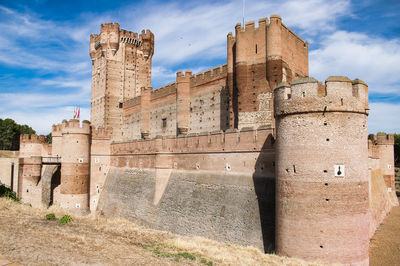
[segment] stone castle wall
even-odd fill
[[[11,183],[13,183],[13,191],[17,193],[18,191],[18,177],[19,161],[18,156],[19,158],[19,151],[0,150],[0,183],[6,186],[7,187],[11,188]],[[13,181],[10,180],[13,179]]]
[[[53,146],[48,146],[38,136],[24,137],[21,142],[19,192],[23,199],[36,205],[56,203],[73,212],[88,210],[107,217],[122,217],[159,229],[185,235],[195,235],[243,245],[251,245],[270,251],[275,250],[280,254],[334,262],[364,264],[368,262],[368,240],[391,208],[398,203],[394,193],[393,140],[390,135],[371,136],[367,143],[368,87],[364,82],[343,77],[329,77],[324,84],[308,77],[308,45],[283,24],[279,16],[258,20],[258,27],[252,22],[235,26],[235,36],[230,32],[227,37],[227,64],[193,75],[191,71],[178,72],[175,82],[153,90],[150,84],[154,37],[150,30],[138,34],[120,29],[117,23],[102,24],[100,34],[91,36],[92,80],[91,124],[74,120],[53,126]],[[62,163],[58,166],[44,166],[43,155],[62,156]]]
[[[197,235],[217,240],[245,245],[252,245],[264,250],[272,250],[274,243],[274,155],[272,129],[251,130],[219,132],[170,138],[164,137],[149,140],[118,143],[111,144],[110,168],[100,193],[97,214],[109,217],[123,217],[151,227],[184,235]]]

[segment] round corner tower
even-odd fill
[[[289,85],[281,84],[274,90],[274,101],[277,137],[276,148],[276,250],[278,254],[313,261],[317,260],[333,263],[368,265],[369,259],[368,249],[369,245],[369,191],[367,129],[368,101],[368,86],[360,80],[352,81],[345,77],[328,77],[324,85],[311,78],[297,79]]]
[[[62,200],[60,203],[62,207],[76,214],[86,214],[89,210],[89,169],[90,147],[90,121],[83,121],[81,127],[79,120],[71,119],[68,123],[65,119],[62,124],[62,156],[61,179],[61,194]]]

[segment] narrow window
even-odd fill
[[[167,124],[167,122],[166,118],[163,118],[162,121],[162,127],[165,128],[166,128]]]
[[[121,102],[119,102],[119,108],[123,108],[123,103]]]
[[[257,45],[256,43],[255,51],[256,55],[258,51],[257,47],[258,49]]]

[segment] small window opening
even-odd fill
[[[166,118],[163,118],[162,121],[162,127],[165,128],[166,128],[167,124],[167,122]]]
[[[328,186],[328,183],[325,183],[325,186]]]
[[[256,43],[255,51],[256,55],[258,51],[257,47],[258,48],[257,44]]]
[[[327,126],[327,122],[324,122],[324,125]]]
[[[327,173],[327,170],[322,171],[325,173]]]
[[[328,138],[325,140],[329,142],[331,140]]]
[[[123,108],[123,103],[121,102],[119,102],[119,108]]]

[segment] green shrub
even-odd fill
[[[178,253],[177,255],[186,259],[195,260],[196,258],[195,256],[187,252],[182,252],[184,253]]]
[[[19,202],[19,200],[15,193],[8,188],[3,185],[0,185],[0,197],[4,197],[9,198],[17,202]]]
[[[68,223],[72,221],[72,218],[68,215],[64,215],[59,221],[60,224],[64,224]]]
[[[45,217],[46,220],[56,220],[56,217],[54,213],[48,213],[50,214],[46,214]]]
[[[203,258],[201,258],[200,262],[209,266],[213,266],[213,262],[211,261],[207,261],[207,259]]]

